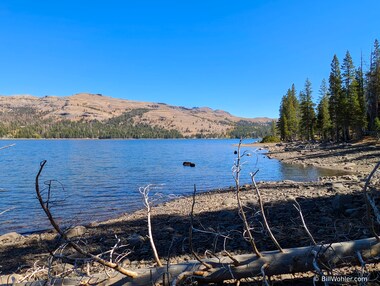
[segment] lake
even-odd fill
[[[44,181],[52,180],[52,202],[51,207],[54,215],[63,225],[81,224],[106,219],[141,208],[142,204],[139,187],[149,184],[158,185],[151,193],[159,193],[155,197],[164,200],[192,193],[194,183],[200,192],[234,185],[231,169],[234,161],[237,140],[166,139],[164,140],[0,140],[0,147],[15,143],[15,146],[0,151],[1,170],[0,175],[0,213],[6,209],[13,208],[0,216],[0,234],[12,231],[22,233],[51,228],[36,198],[34,186],[35,178],[42,160],[48,160],[40,179],[42,187]],[[260,170],[256,177],[257,181],[272,181],[287,180],[306,181],[315,180],[320,176],[331,175],[331,171],[310,167],[303,168],[299,166],[284,164],[276,160],[266,158],[265,151],[243,146],[242,150],[250,150],[252,157],[245,157],[241,179],[242,183],[250,183],[249,173],[258,169]],[[183,161],[190,161],[196,164],[195,168],[182,166]],[[243,143],[254,142],[250,140]]]

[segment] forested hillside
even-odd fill
[[[266,135],[269,131],[270,118],[261,118],[251,119],[235,117],[224,111],[198,107],[188,108],[168,105],[163,103],[148,103],[117,99],[96,94],[79,94],[64,98],[48,96],[40,98],[29,96],[6,96],[0,97],[0,138],[98,138],[102,139],[111,138],[213,138],[248,137],[261,137]]]

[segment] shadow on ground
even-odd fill
[[[362,193],[358,192],[347,195],[335,195],[328,197],[306,198],[297,198],[309,229],[317,243],[328,243],[360,239],[372,236],[368,223],[366,213],[366,206]],[[218,253],[224,249],[235,254],[251,252],[250,244],[243,237],[243,225],[236,207],[213,212],[207,211],[200,213],[194,213],[194,227],[203,232],[193,232],[193,246],[195,251],[203,257],[206,253]],[[87,232],[83,239],[86,243],[86,248],[94,253],[104,252],[112,248],[116,241],[115,234],[120,238],[122,244],[128,244],[132,252],[128,257],[129,261],[143,265],[154,265],[151,248],[147,236],[147,222],[145,216],[135,220],[104,225],[96,227],[88,227]],[[189,238],[190,216],[168,215],[157,215],[152,217],[153,235],[160,257],[166,261],[171,256],[171,263],[193,259],[189,246]],[[299,214],[294,207],[292,201],[265,202],[265,212],[272,230],[279,243],[283,248],[287,248],[312,245],[304,229]],[[25,267],[30,267],[37,261],[41,264],[46,263],[49,251],[53,251],[61,241],[53,240],[45,240],[41,238],[30,241],[18,247],[11,246],[0,249],[1,274],[9,274]],[[245,212],[252,227],[253,234],[259,250],[274,250],[275,247],[263,225],[262,215],[256,202],[246,202]]]

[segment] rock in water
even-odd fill
[[[183,166],[186,166],[195,167],[195,163],[190,162],[186,161],[184,163],[183,161]]]

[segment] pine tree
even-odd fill
[[[321,138],[325,141],[331,138],[332,125],[329,110],[329,97],[328,90],[327,88],[325,79],[323,79],[321,85],[320,89],[320,93],[321,97],[317,108],[317,128],[319,131]]]
[[[299,116],[299,103],[296,96],[296,91],[293,83],[292,89],[288,89],[287,93],[282,99],[280,107],[280,114],[278,124],[278,128],[280,132],[280,136],[282,140],[287,141],[295,140],[298,136]]]
[[[374,45],[374,49],[371,54],[370,69],[367,75],[367,100],[369,123],[369,129],[374,131],[375,127],[375,121],[379,116],[380,87],[380,48],[378,40],[375,40]]]
[[[272,121],[271,122],[271,135],[274,137],[278,136],[277,135],[276,121],[274,120]]]
[[[301,137],[309,141],[314,138],[315,119],[315,109],[314,111],[315,104],[313,103],[312,96],[311,82],[307,78],[305,84],[305,88],[300,94],[300,127]]]
[[[344,104],[345,112],[345,118],[343,121],[343,132],[344,140],[350,139],[350,130],[354,130],[358,137],[360,132],[362,122],[361,117],[361,113],[359,100],[358,93],[359,85],[355,78],[356,72],[353,62],[352,58],[349,52],[347,50],[342,66],[342,76],[344,85],[342,95],[342,104]]]
[[[282,100],[280,106],[279,115],[279,119],[277,125],[280,135],[281,140],[286,141],[290,136],[287,119],[287,114],[288,104],[287,95],[282,96]]]
[[[361,56],[361,61],[360,66],[356,71],[355,77],[357,84],[357,92],[359,104],[359,113],[360,113],[358,121],[359,121],[358,125],[360,126],[360,129],[356,130],[358,136],[362,136],[363,135],[363,131],[367,128],[367,117],[365,91],[365,85],[363,69],[363,61]]]
[[[330,115],[333,127],[335,134],[334,133],[335,140],[339,141],[342,128],[341,128],[344,117],[345,107],[342,100],[342,81],[339,61],[336,55],[334,55],[331,65],[331,69],[329,79],[329,94],[330,92],[329,103]]]
[[[290,140],[296,140],[298,136],[299,126],[299,102],[297,98],[296,93],[295,85],[293,83],[291,88],[288,92],[288,112],[287,117],[288,121],[288,125],[290,136]]]

